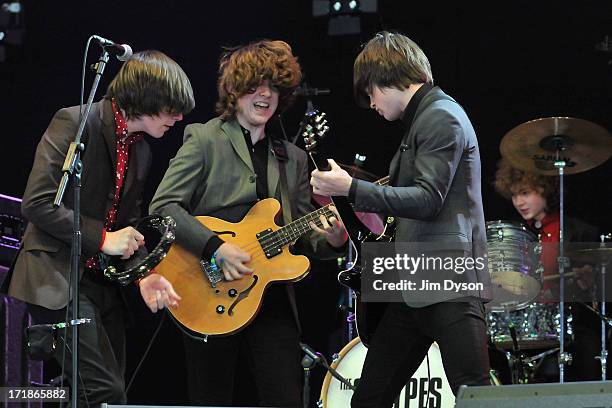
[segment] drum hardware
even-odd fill
[[[607,326],[612,326],[612,319],[606,316],[606,271],[608,262],[612,259],[612,248],[606,246],[606,240],[612,239],[612,232],[605,235],[600,235],[600,245],[596,248],[588,248],[575,251],[570,253],[569,257],[573,260],[584,262],[594,262],[600,265],[601,287],[601,292],[600,311],[585,302],[584,306],[589,310],[596,314],[600,318],[601,324],[601,348],[600,355],[595,358],[600,360],[602,380],[605,381],[607,377],[607,361],[608,353],[606,341],[607,341]]]
[[[608,160],[612,153],[612,138],[606,129],[594,123],[580,119],[565,117],[553,117],[536,119],[522,124],[514,128],[504,136],[500,145],[501,154],[514,166],[528,172],[544,175],[559,175],[559,207],[560,221],[558,265],[559,269],[559,306],[560,320],[559,353],[559,382],[564,383],[565,365],[572,359],[565,351],[565,313],[564,315],[565,279],[564,273],[568,261],[564,253],[564,224],[565,220],[564,207],[564,174],[573,174],[589,170]]]
[[[512,384],[527,384],[533,382],[534,378],[545,358],[558,352],[560,348],[554,348],[537,354],[533,356],[527,357],[522,351],[518,355],[511,351],[506,351],[505,354],[511,374]]]

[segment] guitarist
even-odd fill
[[[331,160],[331,172],[313,171],[311,182],[316,194],[347,197],[358,209],[392,215],[397,219],[396,242],[472,242],[473,258],[483,255],[477,253],[486,239],[481,193],[481,174],[478,144],[474,130],[464,110],[438,87],[434,87],[430,65],[424,53],[413,41],[401,34],[381,32],[369,41],[356,59],[354,66],[354,90],[359,104],[372,109],[389,121],[402,120],[406,129],[397,152],[390,165],[390,186],[382,186],[352,178]],[[365,361],[361,378],[352,400],[352,407],[389,407],[422,361],[434,340],[439,345],[447,377],[454,394],[462,384],[488,385],[488,355],[483,300],[489,296],[483,293],[480,297],[466,297],[460,301],[445,302],[440,299],[417,303],[409,300],[389,304],[375,332]],[[488,273],[486,269],[466,277],[472,282],[483,282],[488,289]]]
[[[217,112],[221,115],[203,124],[187,125],[183,145],[171,163],[151,203],[150,211],[172,216],[177,221],[176,234],[178,243],[191,252],[221,265],[226,280],[233,280],[254,272],[249,266],[250,255],[238,246],[228,243],[200,223],[194,216],[207,215],[233,222],[239,221],[258,200],[273,197],[283,202],[283,184],[290,202],[283,207],[285,225],[289,220],[311,212],[307,154],[292,144],[272,138],[269,122],[272,117],[290,107],[294,91],[301,81],[301,69],[289,45],[282,41],[265,40],[230,50],[221,56],[219,68]],[[299,329],[291,285],[281,284],[269,287],[258,315],[243,331],[230,336],[210,338],[206,343],[184,336],[189,382],[190,402],[195,405],[230,405],[235,403],[233,393],[239,359],[249,363],[262,406],[301,406],[301,374],[299,340]],[[338,256],[346,240],[345,230],[336,219],[321,219],[323,229],[314,227],[319,234],[306,242],[298,242],[303,249],[330,258]]]

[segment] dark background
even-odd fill
[[[180,64],[191,79],[196,98],[196,109],[161,140],[150,140],[155,158],[146,194],[149,200],[180,144],[184,124],[210,120],[216,98],[216,65],[222,46],[232,46],[263,38],[282,39],[290,43],[300,60],[309,86],[331,89],[332,95],[313,98],[315,105],[328,113],[333,129],[327,145],[330,155],[340,162],[351,163],[356,152],[367,155],[365,168],[380,176],[384,175],[401,133],[399,124],[385,122],[374,112],[357,108],[352,99],[352,65],[361,45],[380,29],[396,29],[408,35],[422,47],[430,59],[436,83],[465,107],[479,136],[483,173],[483,198],[487,220],[516,218],[510,204],[498,196],[491,187],[501,139],[511,128],[538,117],[567,116],[582,118],[612,130],[612,54],[595,50],[595,45],[612,32],[612,5],[602,1],[559,2],[521,1],[474,4],[470,2],[418,2],[379,0],[378,13],[362,16],[362,34],[337,37],[327,36],[327,18],[312,18],[311,1],[91,1],[28,1],[23,2],[26,33],[24,46],[7,46],[7,61],[0,64],[0,117],[2,125],[0,166],[0,193],[21,197],[32,164],[35,147],[54,112],[61,107],[78,104],[83,50],[87,37],[94,33],[132,46],[136,50],[154,48],[164,51]],[[131,403],[185,404],[185,380],[181,342],[173,325],[167,321],[152,349],[154,357],[147,360],[130,393]],[[333,282],[333,266],[319,267],[300,287],[305,305],[306,339],[332,353],[340,350],[330,333],[342,326],[335,308],[339,291]],[[612,230],[612,219],[609,215],[611,161],[592,170],[567,177],[567,210],[608,232]],[[138,322],[130,332],[130,375],[159,319],[148,314],[136,298],[134,308]],[[302,98],[283,118],[288,135],[292,139],[306,106]],[[121,65],[114,59],[108,66],[98,96]],[[100,53],[96,46],[90,52],[90,63]],[[87,75],[86,89],[90,87],[92,75]]]

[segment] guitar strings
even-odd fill
[[[251,262],[264,256],[266,256],[265,249],[270,249],[277,245],[281,247],[298,238],[311,228],[308,222],[313,222],[320,228],[324,227],[319,217],[320,215],[331,216],[336,216],[329,208],[331,204],[327,204],[319,209],[308,214],[275,231],[270,232],[262,236],[261,240],[252,241],[240,248],[251,255]],[[288,242],[281,245],[279,244],[286,238]],[[297,226],[297,228],[289,229],[291,225]],[[285,236],[281,234],[285,230]],[[253,248],[257,252],[252,252]]]

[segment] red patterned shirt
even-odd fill
[[[128,168],[129,156],[129,147],[133,144],[143,139],[144,134],[140,132],[128,135],[128,131],[127,122],[117,105],[114,97],[111,102],[113,112],[116,125],[115,133],[117,138],[116,151],[116,167],[115,190],[112,205],[107,214],[105,220],[102,244],[104,244],[105,231],[113,231],[117,217],[125,176]],[[86,266],[91,269],[99,269],[99,265],[97,255],[87,259]]]
[[[543,276],[545,277],[558,274],[558,265],[557,261],[558,255],[558,245],[553,244],[559,243],[560,227],[560,216],[558,212],[546,215],[541,221],[528,220],[530,226],[539,232],[539,240],[542,244],[542,252],[540,257],[540,261],[544,269]],[[558,280],[553,279],[544,281],[543,290],[544,293],[549,290],[553,290],[557,287],[556,283]]]

